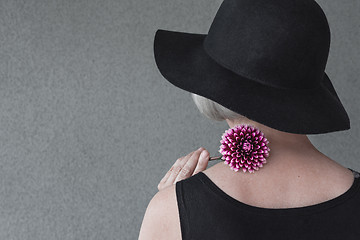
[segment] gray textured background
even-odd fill
[[[90,0],[86,1],[0,0],[0,217],[0,239],[137,239],[142,219],[148,203],[157,190],[157,184],[176,159],[201,146],[207,148],[213,156],[218,153],[219,137],[228,126],[225,122],[213,122],[200,115],[188,92],[176,88],[162,78],[155,65],[152,46],[154,34],[157,28],[202,33],[206,33],[222,0],[138,0]],[[321,0],[320,4],[327,15],[332,33],[332,39],[327,71],[351,119],[351,131],[309,136],[318,149],[345,166],[360,170],[359,131],[360,54],[359,49],[360,33],[359,0],[331,1]]]

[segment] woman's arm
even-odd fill
[[[156,193],[149,203],[144,216],[140,231],[138,240],[172,240],[181,239],[181,229],[180,231],[178,208],[176,200],[175,185],[173,185]]]
[[[173,165],[160,182],[158,186],[158,191],[153,197],[149,203],[146,210],[141,227],[138,240],[166,240],[170,239],[172,240],[181,239],[181,234],[179,216],[176,196],[175,185],[176,182],[189,177],[201,171],[206,170],[209,159],[209,153],[205,148],[201,147],[185,156],[178,158]]]

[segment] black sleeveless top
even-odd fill
[[[179,214],[182,236],[182,240],[240,240],[261,239],[272,240],[270,239],[303,240],[321,239],[328,240],[360,240],[360,173],[349,168],[354,174],[354,181],[352,185],[346,192],[339,196],[330,200],[317,204],[303,207],[275,209],[257,207],[248,205],[237,200],[228,195],[215,184],[207,175],[202,172],[196,174],[189,178],[176,182],[176,192]]]

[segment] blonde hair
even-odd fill
[[[232,120],[235,119],[244,118],[244,116],[237,113],[205,97],[192,93],[191,94],[192,98],[200,112],[208,118],[214,120],[219,121],[223,121],[226,119]]]

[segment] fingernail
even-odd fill
[[[200,148],[196,150],[199,151],[203,149],[203,147],[200,147]]]
[[[199,158],[204,158],[208,156],[208,152],[205,150],[203,151],[202,151]]]

